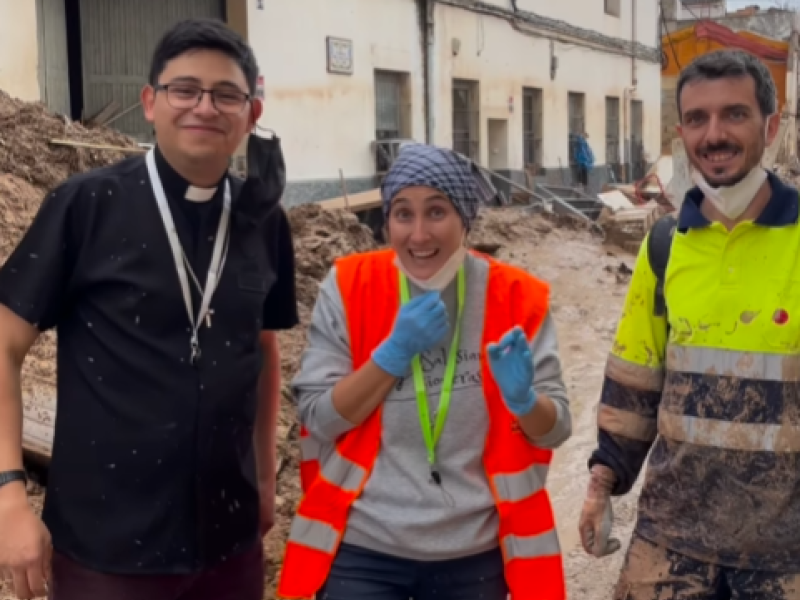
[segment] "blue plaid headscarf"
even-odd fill
[[[388,218],[392,201],[402,189],[414,186],[427,186],[438,190],[447,196],[455,206],[465,226],[469,230],[478,213],[479,203],[479,191],[471,163],[465,158],[448,149],[425,144],[413,143],[402,147],[391,167],[382,184],[381,189],[384,217]]]

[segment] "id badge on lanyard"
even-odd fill
[[[440,393],[435,425],[431,425],[430,412],[424,378],[419,355],[415,355],[412,360],[412,369],[420,424],[427,453],[431,477],[434,483],[441,486],[441,476],[436,459],[436,447],[442,434],[449,410],[455,375],[455,371],[460,340],[461,322],[465,299],[465,270],[463,266],[459,270],[457,276],[457,314],[454,332],[449,351],[443,380]],[[407,279],[402,273],[399,274],[401,303],[406,304],[410,299],[409,285]]]
[[[189,273],[191,269],[181,244],[157,168],[153,148],[146,154],[146,163],[152,187],[170,245],[189,321],[191,326],[190,345],[190,360],[193,365],[200,359],[199,329],[204,320],[210,328],[210,303],[218,285],[227,256],[231,207],[231,194],[230,183],[226,177],[224,184],[224,201],[213,249],[211,261],[204,286],[201,289],[198,279],[191,273],[201,295],[201,302],[198,312],[194,315],[189,279]]]

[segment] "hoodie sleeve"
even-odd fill
[[[299,371],[292,383],[293,394],[297,403],[301,423],[306,427],[311,435],[321,441],[332,442],[355,426],[342,417],[333,405],[332,392],[336,383],[352,372],[352,361],[343,303],[338,286],[334,267],[322,282],[309,327],[306,347],[302,357]]]
[[[531,441],[541,448],[555,449],[562,445],[570,436],[572,431],[572,423],[568,397],[562,374],[562,369],[558,351],[557,334],[554,321],[548,312],[537,333],[530,345],[534,366],[534,375],[533,388],[537,395],[545,395],[553,401],[556,407],[557,416],[555,425],[550,432]]]

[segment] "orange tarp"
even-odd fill
[[[736,48],[747,51],[759,57],[769,69],[775,81],[777,90],[779,109],[782,109],[786,101],[786,80],[789,43],[763,37],[746,31],[736,32],[713,21],[702,21],[694,25],[677,31],[662,37],[662,78],[676,78],[682,68],[689,64],[696,57],[719,49]]]

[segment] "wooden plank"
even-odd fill
[[[95,127],[104,125],[107,121],[120,111],[122,107],[117,101],[113,99],[93,115],[87,118],[83,124],[88,128]]]
[[[382,202],[380,188],[374,188],[374,189],[363,192],[330,199],[319,202],[320,206],[327,210],[342,209],[348,208],[354,212],[358,212],[367,210],[381,206]]]
[[[98,150],[112,151],[129,154],[145,154],[147,150],[140,147],[122,147],[106,145],[95,144],[63,139],[54,139],[49,142],[54,145],[59,145]]]
[[[55,389],[51,382],[42,380],[34,375],[27,374],[28,379],[36,382],[23,395],[23,449],[27,457],[32,457],[39,462],[49,462],[52,450],[56,417],[56,398]]]
[[[23,419],[23,450],[36,456],[43,457],[47,457],[51,456],[54,436],[54,424],[46,425],[33,420],[26,414]]]

